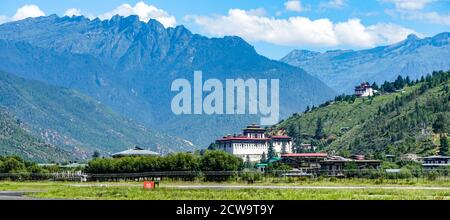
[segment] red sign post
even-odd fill
[[[153,181],[145,181],[144,184],[144,189],[154,189],[155,187],[155,182]]]

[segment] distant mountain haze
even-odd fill
[[[183,78],[193,81],[193,71],[202,70],[204,79],[215,78],[223,81],[228,78],[280,79],[280,108],[282,117],[286,117],[294,112],[302,111],[307,105],[317,105],[333,97],[337,94],[324,83],[301,69],[257,54],[254,48],[239,37],[209,38],[192,33],[184,27],[166,28],[156,20],[151,20],[147,23],[139,21],[137,16],[122,17],[116,16],[109,20],[102,21],[98,19],[90,20],[82,16],[76,17],[60,17],[52,15],[46,17],[32,18],[0,25],[0,69],[13,73],[25,78],[38,80],[54,85],[75,89],[102,102],[117,112],[149,127],[188,140],[201,147],[205,147],[217,137],[238,131],[248,123],[259,123],[259,117],[254,115],[174,115],[170,109],[171,99],[176,94],[169,89],[174,79]]]
[[[301,68],[320,79],[339,93],[352,93],[355,85],[363,81],[376,82],[380,84],[385,81],[393,81],[398,75],[409,76],[413,79],[418,78],[433,71],[446,70],[450,70],[450,32],[445,32],[432,37],[421,39],[414,35],[409,35],[404,41],[391,45],[378,47],[371,49],[357,51],[351,50],[341,50],[329,51],[322,53],[304,50],[295,50],[280,60],[282,61]]]

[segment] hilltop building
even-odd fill
[[[235,135],[227,135],[215,141],[218,146],[218,148],[236,156],[241,157],[244,161],[248,158],[253,162],[260,161],[264,152],[266,156],[268,153],[269,147],[272,142],[274,151],[278,154],[285,153],[293,153],[292,138],[288,136],[267,136],[265,133],[266,129],[262,128],[258,125],[252,124],[243,129],[243,134]]]
[[[368,82],[364,82],[357,86],[355,88],[355,95],[359,97],[367,97],[372,96],[374,95],[374,91],[373,89]]]

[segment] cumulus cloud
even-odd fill
[[[385,2],[391,3],[395,4],[396,9],[401,10],[420,10],[425,8],[426,6],[427,5],[436,0],[382,0]]]
[[[69,8],[71,9],[67,9],[64,14],[64,16],[70,16],[68,17],[76,16],[80,16],[82,14],[80,9],[74,8]]]
[[[450,13],[445,14],[441,14],[437,12],[433,11],[424,11],[425,7],[429,4],[437,0],[382,0],[386,2],[395,4],[395,10],[386,10],[386,13],[392,16],[396,16],[407,20],[411,20],[422,21],[430,23],[441,24],[446,25],[450,25]]]
[[[15,14],[12,18],[13,21],[21,20],[26,18],[33,17],[45,16],[45,13],[36,5],[25,5],[19,8],[18,8]]]
[[[304,11],[304,9],[300,1],[298,0],[290,0],[284,3],[285,9],[285,10],[290,11],[296,12],[300,12]]]
[[[418,34],[413,30],[396,25],[387,23],[379,23],[374,25],[368,26],[363,25],[359,19],[350,19],[344,22],[334,23],[326,18],[312,20],[306,17],[297,16],[284,19],[262,16],[253,15],[244,10],[238,9],[230,9],[227,15],[203,16],[189,16],[188,19],[199,25],[205,33],[213,36],[236,35],[240,36],[249,41],[262,41],[279,45],[292,46],[314,46],[321,47],[350,46],[365,48],[372,47],[377,45],[396,42],[401,40],[411,33]]]
[[[31,17],[34,17],[45,16],[45,13],[36,5],[31,4],[27,4],[17,9],[15,14],[11,17],[0,15],[0,24],[12,21],[16,21]]]
[[[99,16],[97,16],[101,19],[109,19],[115,15],[127,16],[131,15],[135,15],[139,16],[140,20],[147,22],[151,19],[156,19],[166,27],[172,27],[176,25],[176,21],[175,17],[168,14],[167,12],[152,5],[148,5],[142,1],[132,6],[128,4],[123,4],[114,9]]]

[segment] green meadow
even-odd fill
[[[143,189],[142,184],[134,182],[104,183],[36,182],[0,182],[0,191],[29,191],[26,196],[35,198],[62,199],[105,200],[450,200],[450,184],[449,180],[441,181],[429,181],[425,180],[415,181],[409,180],[379,183],[372,180],[325,180],[321,181],[305,181],[289,183],[274,183],[270,184],[264,183],[250,184],[228,183],[182,182],[173,181],[169,182],[162,182],[160,188],[152,189]],[[226,186],[239,187],[280,186],[284,187],[295,186],[306,187],[297,189],[287,188],[276,189],[258,188],[177,188],[181,186],[186,187],[192,186],[203,187]],[[313,188],[326,186],[334,188]],[[381,188],[383,187],[394,187],[392,188]]]

